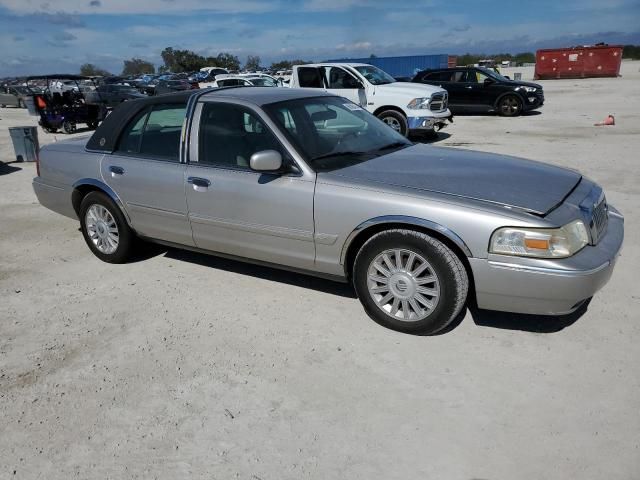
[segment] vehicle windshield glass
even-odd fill
[[[278,84],[271,79],[267,77],[254,77],[252,78],[248,78],[249,81],[255,86],[263,86],[274,87]]]
[[[396,80],[388,74],[382,70],[374,66],[367,65],[365,66],[358,66],[354,67],[358,72],[368,80],[371,84],[376,85],[380,85],[392,83],[396,83]]]
[[[486,75],[497,80],[504,81],[508,81],[508,79],[503,76],[495,71],[494,70],[482,67],[478,67],[479,72],[480,71]]]
[[[323,96],[291,100],[267,105],[263,107],[315,171],[330,171],[365,161],[413,145],[408,140],[358,105],[340,97]]]

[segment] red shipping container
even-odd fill
[[[622,46],[616,45],[597,45],[591,46],[538,50],[536,54],[535,79],[581,78],[596,77],[615,77],[619,76],[622,57]]]

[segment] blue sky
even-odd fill
[[[135,56],[160,64],[160,52],[167,46],[190,49],[203,54],[232,53],[245,62],[247,55],[259,55],[266,66],[275,60],[298,58],[317,60],[347,56],[400,55],[439,53],[457,54],[467,52],[486,53],[530,51],[538,48],[599,42],[640,44],[640,0],[539,0],[533,1],[447,0],[95,0],[0,0],[0,43],[4,48],[0,61],[0,76],[57,72],[76,73],[81,63],[93,63],[116,73],[122,70],[122,60]]]

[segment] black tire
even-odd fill
[[[109,196],[102,192],[93,191],[89,193],[82,199],[79,211],[79,215],[82,233],[86,243],[94,255],[104,262],[118,264],[125,263],[130,256],[135,246],[135,235],[128,225],[124,216],[120,209]],[[110,253],[101,252],[89,235],[87,224],[87,211],[94,205],[104,207],[109,213],[115,222],[118,232],[118,244],[114,252]]]
[[[62,131],[66,134],[71,134],[75,133],[77,127],[75,123],[69,120],[65,120],[62,125]]]
[[[47,127],[43,127],[43,130],[47,133],[53,134],[57,133],[57,128]]]
[[[378,113],[377,117],[399,133],[406,137],[407,137],[409,133],[408,122],[406,117],[401,113],[394,110],[388,110]]]
[[[518,116],[522,113],[523,105],[521,98],[516,95],[506,95],[499,100],[497,105],[497,109],[498,113],[502,116],[509,117],[513,117]]]
[[[0,104],[0,108],[6,108],[6,105],[4,104]]]
[[[395,229],[381,232],[373,236],[362,246],[355,259],[353,270],[353,283],[359,299],[368,315],[379,324],[391,329],[408,333],[432,335],[448,327],[459,315],[465,304],[469,287],[469,280],[464,266],[456,254],[440,241],[423,233],[411,230]],[[408,321],[393,316],[377,304],[369,290],[369,279],[368,274],[376,258],[387,250],[399,250],[408,257],[410,253],[415,253],[429,264],[428,276],[435,277],[437,284],[431,283],[431,289],[438,289],[437,301],[425,318],[419,319],[411,319],[411,306],[409,310]],[[399,272],[407,271],[400,269],[396,270],[388,269],[392,279]],[[418,271],[420,269],[408,265],[408,271]],[[424,308],[424,305],[414,300],[414,304]],[[403,302],[403,309],[410,302]],[[404,318],[404,312],[398,311],[396,315],[402,313]],[[396,262],[395,257],[392,262]]]

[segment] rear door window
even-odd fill
[[[424,75],[423,80],[434,81],[440,81],[447,82],[451,81],[452,73],[453,72],[447,71],[443,71],[439,72],[434,72],[428,73]]]
[[[324,88],[323,73],[321,69],[316,67],[302,67],[297,69],[298,78],[298,82],[300,87],[307,88]]]
[[[131,154],[162,160],[179,162],[179,156],[180,138],[185,115],[185,106],[181,104],[168,104],[166,105],[156,105],[151,109],[147,109],[137,115],[124,130],[119,143],[118,151],[122,153]]]

